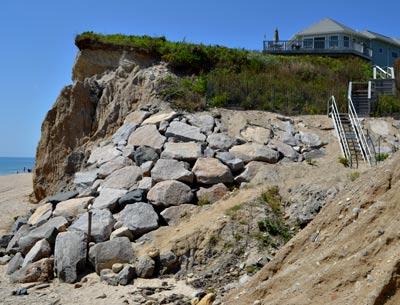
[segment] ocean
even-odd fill
[[[23,172],[25,166],[26,172],[28,169],[32,170],[35,160],[34,158],[20,157],[0,157],[0,175],[5,175],[14,174]]]

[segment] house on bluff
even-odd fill
[[[360,57],[369,61],[374,65],[385,67],[392,67],[395,61],[400,55],[400,39],[392,38],[370,31],[356,31],[330,18],[326,18],[304,30],[297,33],[292,39],[285,41],[281,41],[276,36],[274,40],[266,40],[263,44],[263,51],[268,54],[293,55],[299,54],[306,55],[324,55],[337,57],[351,55]]]

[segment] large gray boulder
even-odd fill
[[[184,141],[190,141],[203,142],[207,139],[205,135],[201,133],[200,128],[188,125],[188,124],[182,122],[176,121],[172,121],[174,122],[171,122],[165,134],[166,134],[167,137],[173,137],[179,140]]]
[[[316,134],[304,132],[299,131],[300,141],[305,145],[312,148],[318,148],[322,146],[323,144],[318,135]]]
[[[165,137],[160,134],[155,125],[145,125],[135,130],[130,136],[128,140],[128,144],[130,145],[137,146],[149,146],[153,148],[157,151],[161,150],[166,139]]]
[[[230,168],[233,172],[241,171],[244,167],[244,162],[240,158],[234,157],[236,156],[229,152],[217,152],[215,157]]]
[[[225,196],[229,191],[229,190],[223,183],[219,183],[207,188],[200,187],[196,194],[199,201],[200,202],[207,203],[211,204],[219,200]]]
[[[127,193],[118,200],[118,205],[121,207],[123,207],[127,205],[128,204],[130,204],[138,202],[142,202],[145,196],[145,191],[142,189],[136,189]]]
[[[135,269],[131,266],[129,265],[127,265],[123,267],[123,268],[118,274],[117,278],[118,280],[118,284],[124,286],[129,284],[133,280],[135,275],[136,275]]]
[[[179,161],[171,159],[159,159],[151,171],[151,177],[157,182],[168,180],[176,180],[188,183],[193,183],[193,173],[188,170],[189,164]]]
[[[48,220],[51,216],[53,207],[51,203],[47,203],[40,206],[38,207],[28,220],[28,224],[33,225],[38,225]]]
[[[57,276],[61,281],[69,283],[73,283],[77,281],[79,273],[84,270],[86,261],[86,236],[84,232],[78,231],[67,231],[59,234],[56,239],[54,253],[55,263],[55,267]]]
[[[149,203],[140,202],[127,205],[119,214],[118,220],[133,233],[134,237],[137,238],[146,233],[158,228],[158,216],[154,209]]]
[[[149,161],[157,161],[159,158],[159,156],[155,149],[151,148],[153,147],[145,146],[140,146],[142,147],[138,147],[133,154],[136,165],[140,166],[145,163]]]
[[[85,212],[86,212],[88,205],[93,201],[94,197],[84,197],[80,198],[75,198],[64,201],[61,202],[57,204],[56,208],[53,212],[53,216],[62,216],[66,218],[75,217]]]
[[[51,247],[48,241],[44,239],[37,242],[35,244],[30,250],[25,257],[23,262],[22,267],[24,267],[31,263],[50,256],[52,251]]]
[[[270,129],[262,128],[264,127],[254,126],[248,126],[245,130],[241,131],[241,135],[245,140],[249,142],[253,142],[261,144],[266,144],[269,142],[272,133]]]
[[[96,197],[95,201],[94,199],[93,208],[100,209],[106,209],[113,210],[116,208],[118,200],[128,192],[127,190],[121,189],[106,188],[102,188],[98,197]]]
[[[165,144],[164,150],[161,154],[161,158],[168,159],[173,159],[185,161],[193,161],[202,156],[202,151],[201,144],[192,142],[182,143],[177,143],[169,142]]]
[[[287,158],[293,161],[297,161],[299,157],[299,153],[294,150],[291,146],[282,142],[274,140],[271,140],[270,145],[272,146],[286,158]]]
[[[191,202],[193,198],[193,194],[189,186],[181,182],[173,180],[166,180],[158,183],[150,189],[147,195],[148,200],[155,205],[159,206],[168,207],[174,205],[178,205]]]
[[[90,238],[97,242],[102,242],[109,239],[111,233],[113,229],[114,224],[116,222],[111,213],[111,212],[105,209],[100,210],[98,209],[92,209],[92,219],[91,234]],[[69,230],[78,231],[82,232],[87,233],[88,227],[88,213],[85,213],[78,218],[69,228]]]
[[[135,264],[135,268],[137,277],[142,278],[150,278],[153,276],[155,269],[155,261],[150,257],[146,255],[139,257],[139,258]]]
[[[58,216],[50,219],[50,220],[38,227],[30,231],[25,235],[19,239],[18,244],[20,250],[23,254],[27,254],[32,247],[40,240],[45,239],[51,244],[54,244],[57,233],[65,231],[68,225],[68,221],[62,216]]]
[[[133,249],[131,243],[127,237],[119,237],[111,240],[96,244],[90,248],[89,253],[89,257],[91,262],[95,268],[96,273],[100,274],[101,270],[106,269],[111,269],[113,264],[118,263],[130,263],[134,260],[134,256]]]
[[[132,165],[132,160],[128,158],[123,156],[120,156],[112,160],[101,165],[98,171],[98,178],[102,178],[101,179],[105,178],[114,172],[118,170],[127,166]]]
[[[198,127],[199,127],[202,132],[208,133],[212,131],[214,127],[215,123],[214,118],[211,114],[205,113],[195,113],[191,114],[185,115],[191,125]]]
[[[252,161],[263,161],[269,163],[274,163],[278,162],[279,158],[279,153],[265,145],[254,143],[245,143],[247,144],[238,145],[233,147],[228,151],[238,158],[242,159],[246,163]]]
[[[191,204],[182,204],[178,206],[172,206],[165,209],[160,213],[163,218],[167,223],[169,225],[173,225],[177,224],[184,219],[188,218],[192,215],[198,212],[200,208],[199,206]]]
[[[96,147],[92,150],[92,151],[90,156],[87,162],[89,164],[93,164],[100,165],[113,159],[123,154],[122,153],[122,152],[112,145],[106,145],[108,146]]]
[[[177,116],[177,114],[175,111],[172,111],[168,112],[163,112],[157,113],[151,116],[145,120],[143,121],[142,125],[153,124],[158,124],[164,121],[168,121],[167,122],[171,120]]]
[[[131,134],[137,127],[137,125],[133,123],[127,123],[123,125],[114,133],[114,134],[112,137],[112,142],[116,145],[123,143],[126,143],[128,139]]]
[[[124,121],[124,124],[131,123],[136,125],[140,125],[146,118],[150,116],[150,112],[141,110],[137,110],[127,115]]]
[[[24,261],[24,259],[21,253],[19,252],[14,255],[14,256],[9,262],[7,266],[6,274],[9,275],[13,273],[19,269],[22,265]]]
[[[102,185],[102,188],[125,189],[130,189],[135,183],[141,179],[142,175],[142,171],[139,166],[131,165],[133,166],[128,166],[115,171],[109,176],[105,180]]]
[[[74,174],[74,178],[73,183],[76,185],[78,189],[85,189],[93,185],[93,183],[97,180],[98,176],[99,169],[98,168],[94,168],[87,171],[77,172]]]
[[[199,158],[194,165],[192,170],[196,177],[197,183],[208,184],[216,184],[220,182],[225,183],[229,183],[233,182],[233,177],[231,172],[229,168],[217,159],[213,158]]]
[[[235,143],[235,139],[224,133],[215,133],[208,136],[207,141],[212,149],[227,150],[232,147]]]
[[[54,204],[56,204],[60,202],[68,200],[75,197],[79,194],[77,191],[68,191],[64,192],[60,192],[52,196],[47,198],[47,202]]]
[[[14,254],[18,252],[20,250],[19,247],[19,241],[20,239],[28,234],[30,230],[30,226],[27,224],[23,224],[16,232],[12,238],[9,242],[6,249],[6,253],[10,254]]]

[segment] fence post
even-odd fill
[[[92,206],[93,205],[89,204],[88,209],[88,226],[87,231],[86,248],[86,261],[88,264],[89,260],[89,246],[91,233],[92,219]]]

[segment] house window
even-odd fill
[[[339,37],[337,36],[330,36],[329,45],[330,48],[337,48],[339,45]]]
[[[394,58],[398,58],[398,53],[396,52],[392,52],[392,57]]]
[[[311,38],[307,38],[303,39],[303,48],[310,49],[314,48],[313,47],[313,39]]]
[[[325,49],[325,37],[315,37],[314,40],[314,48],[317,49]]]
[[[347,36],[343,36],[343,47],[348,48],[350,47],[350,38]]]

